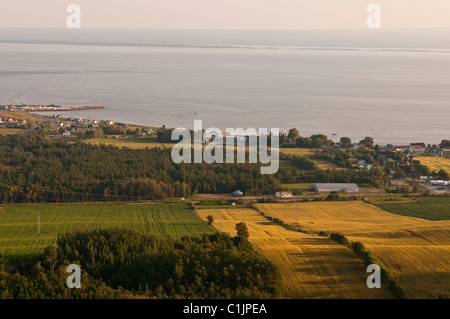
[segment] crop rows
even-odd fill
[[[176,239],[187,235],[194,236],[200,236],[204,233],[213,233],[214,229],[198,218],[188,205],[182,204],[150,204],[148,205],[33,205],[29,206],[21,205],[8,206],[0,210],[0,253],[6,255],[29,255],[40,253],[46,247],[55,243],[58,235],[76,229],[92,229],[116,227],[127,228]],[[38,236],[37,217],[37,212],[40,213],[41,234]]]

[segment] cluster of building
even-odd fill
[[[90,119],[72,118],[64,116],[58,115],[54,115],[51,125],[52,130],[51,131],[50,136],[56,137],[57,136],[81,136],[86,133],[86,131],[95,129],[101,126],[106,125],[114,125],[121,126],[125,128],[128,126],[122,123],[116,123],[111,120],[100,120]],[[137,135],[139,136],[150,135],[155,132],[151,129],[145,129]],[[114,137],[118,138],[117,136]]]
[[[333,192],[346,193],[359,193],[360,189],[357,184],[353,183],[315,183],[311,185],[310,189],[316,192],[325,192],[329,193]],[[275,198],[289,198],[293,197],[292,191],[279,191],[275,193]],[[244,192],[237,190],[232,193],[232,197],[244,197]]]
[[[28,125],[28,121],[24,120],[20,120],[10,117],[0,117],[0,128],[26,128]]]
[[[73,136],[80,136],[86,133],[87,128],[93,129],[97,128],[103,123],[110,123],[110,125],[115,124],[111,121],[101,121],[85,119],[79,119],[67,117],[59,115],[54,115],[52,118],[54,119],[50,125],[52,130],[49,135],[54,137],[59,136],[66,136],[64,137]]]
[[[410,144],[412,145],[396,146],[386,146],[382,148],[386,151],[395,152],[403,152],[411,155],[432,154],[444,155],[446,153],[450,152],[450,147],[439,147],[435,145],[434,146],[430,146],[416,145]]]
[[[431,154],[435,154],[442,155],[445,153],[450,152],[450,147],[440,147],[436,145],[430,145],[426,146],[419,144],[412,144],[408,145],[399,145],[395,146],[393,145],[381,146],[381,150],[385,151],[394,152],[401,152],[406,153],[412,155]],[[335,146],[324,146],[321,148],[325,151],[329,151],[336,150],[343,148],[342,143],[338,142]],[[361,143],[353,143],[349,149],[355,150],[361,147]]]

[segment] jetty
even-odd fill
[[[76,106],[64,107],[56,105],[26,105],[22,104],[24,105],[0,105],[0,110],[16,111],[27,112],[36,112],[55,111],[59,112],[60,111],[74,111],[85,110],[98,109],[102,109],[105,107],[103,106]]]

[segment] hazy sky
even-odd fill
[[[381,6],[381,14],[382,28],[450,28],[450,0],[253,0],[0,0],[0,27],[66,27],[67,16],[66,9],[69,4],[75,3],[81,6],[81,22],[83,28],[140,28],[185,29],[366,29],[367,10],[368,5],[374,3]]]

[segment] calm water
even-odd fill
[[[104,105],[106,109],[63,113],[71,116],[102,119],[146,125],[193,128],[193,119],[202,119],[205,127],[278,127],[282,130],[297,127],[302,135],[324,133],[337,139],[341,136],[348,136],[357,141],[366,136],[373,136],[378,144],[394,143],[399,144],[414,142],[437,143],[450,136],[450,52],[444,47],[398,50],[390,44],[388,50],[366,45],[356,46],[326,47],[300,42],[296,45],[286,40],[282,46],[275,42],[266,43],[275,47],[268,48],[262,39],[244,47],[244,39],[235,42],[241,47],[234,47],[231,38],[223,43],[229,47],[215,47],[184,45],[177,39],[169,45],[144,45],[134,46],[116,42],[113,46],[86,44],[78,45],[57,44],[53,41],[41,41],[49,44],[31,43],[23,35],[14,44],[4,31],[0,35],[0,76],[0,104],[21,103],[70,105]],[[210,45],[219,44],[205,41]]]

